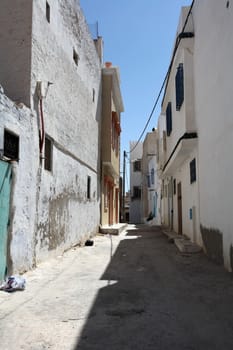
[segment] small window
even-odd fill
[[[95,89],[93,87],[92,92],[92,101],[95,102]]]
[[[176,179],[174,179],[173,182],[173,194],[176,195]]]
[[[19,158],[19,136],[15,135],[16,134],[9,132],[11,131],[4,130],[4,156],[6,157],[14,160],[18,160]]]
[[[50,22],[50,6],[48,2],[46,0],[46,18],[48,22],[49,24]]]
[[[51,139],[46,136],[45,139],[45,153],[44,168],[49,171],[52,171],[52,166],[53,150],[53,144]]]
[[[167,147],[166,142],[166,131],[163,131],[162,145],[163,147],[162,146],[163,152],[166,152],[166,147],[167,149],[166,145]]]
[[[79,57],[76,51],[75,50],[74,48],[73,51],[73,59],[76,65],[78,66],[79,58]]]
[[[141,188],[137,186],[134,186],[133,189],[133,198],[136,199],[140,199],[141,197]]]
[[[196,162],[195,157],[190,163],[190,182],[191,184],[196,181]]]
[[[170,136],[172,129],[172,105],[170,101],[167,106],[166,113],[166,122],[167,136]]]
[[[154,168],[152,168],[151,171],[151,184],[155,185],[154,184],[155,176]]]
[[[150,182],[151,178],[150,180],[150,175],[147,175],[147,187],[150,188],[151,186],[151,180]]]
[[[91,178],[89,175],[87,178],[87,199],[90,199],[91,197]]]
[[[176,91],[176,110],[178,111],[180,110],[184,100],[184,78],[183,69],[183,65],[181,62],[178,67],[175,79]]]
[[[140,172],[141,170],[141,160],[138,160],[134,162],[134,172]]]

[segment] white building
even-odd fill
[[[143,212],[143,217],[145,222],[149,222],[155,224],[161,224],[160,215],[160,182],[158,177],[157,166],[157,142],[158,138],[157,129],[153,129],[153,131],[148,133],[147,134],[143,143],[142,171],[142,190]]]
[[[14,2],[14,6],[7,0],[2,0],[0,15],[0,82],[6,93],[16,104],[11,103],[2,93],[0,103],[0,146],[3,161],[16,159],[13,166],[13,180],[11,184],[11,199],[10,212],[11,224],[4,242],[0,244],[7,247],[8,271],[25,271],[49,256],[56,254],[89,237],[98,231],[100,218],[99,153],[100,145],[99,136],[101,113],[101,49],[98,54],[77,0],[52,1],[22,0]],[[30,110],[23,106],[28,106]]]
[[[142,174],[142,162],[143,146],[142,142],[137,143],[136,141],[130,141],[130,150],[133,150],[130,153],[130,199],[129,222],[134,223],[136,224],[143,223],[143,219],[142,196],[142,183],[143,179]]]
[[[162,205],[164,209],[163,221],[177,232],[185,234],[192,240],[203,246],[208,256],[219,263],[223,263],[228,270],[233,270],[233,226],[232,217],[233,196],[232,188],[233,183],[231,174],[233,167],[231,152],[233,148],[232,97],[232,89],[233,73],[232,68],[233,46],[233,14],[232,1],[204,0],[197,0],[192,2],[191,13],[188,8],[182,8],[176,39],[177,49],[175,45],[170,74],[168,78],[162,105],[162,114],[166,119],[166,150],[161,152],[164,159],[159,161],[162,172],[163,190]]]

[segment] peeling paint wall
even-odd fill
[[[23,105],[17,105],[11,101],[3,94],[3,90],[0,88],[0,149],[3,150],[4,144],[4,128],[19,136],[19,162],[12,162],[13,176],[11,195],[10,224],[8,235],[8,266],[8,272],[15,271],[24,271],[32,267],[35,261],[34,242],[34,230],[36,211],[36,176],[39,163],[39,158],[38,147],[35,147],[37,140],[37,120],[36,115]]]
[[[100,83],[101,75],[101,64],[84,18],[76,1],[72,0],[61,1],[50,1],[50,23],[47,22],[45,14],[46,1],[33,1],[32,62],[31,91],[35,110],[38,104],[37,97],[35,93],[37,81],[52,82],[44,102],[44,113],[45,131],[53,141],[53,165],[51,173],[44,169],[43,164],[38,176],[38,226],[36,232],[36,260],[39,261],[70,247],[97,232],[99,224],[99,158],[99,131],[101,95]],[[89,200],[87,197],[87,180],[89,176],[91,180],[91,195]],[[74,49],[78,56],[78,63],[74,62],[73,55]],[[95,96],[93,100],[93,90]]]
[[[20,136],[20,161],[14,165],[14,185],[12,199],[12,221],[9,246],[10,255],[9,260],[13,271],[23,271],[29,269],[38,262],[57,254],[86,239],[98,231],[100,218],[99,135],[101,116],[101,63],[78,2],[74,0],[58,0],[48,1],[50,8],[50,22],[46,18],[46,0],[26,0],[27,12],[22,5],[18,7],[15,16],[5,0],[3,5],[7,10],[8,22],[4,20],[0,25],[1,32],[0,49],[4,50],[7,29],[17,32],[18,25],[27,26],[22,35],[27,43],[23,50],[18,47],[18,36],[8,34],[7,39],[15,50],[14,57],[19,54],[22,61],[30,58],[27,67],[18,65],[14,72],[15,86],[11,85],[8,93],[16,100],[31,106],[31,111],[25,107],[17,108],[1,91],[2,110],[0,132],[1,149],[3,144],[3,130],[5,126]],[[52,171],[45,170],[45,155],[43,150],[41,159],[39,153],[39,137],[40,113],[37,84],[40,80],[45,88],[51,83],[42,103],[45,129],[45,134],[50,138],[52,146]],[[4,70],[9,76],[12,68],[5,59]],[[74,51],[79,59],[74,60]],[[90,185],[88,196],[88,178]],[[25,91],[25,80],[28,85]]]

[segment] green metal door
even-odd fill
[[[7,237],[9,218],[10,197],[11,185],[11,165],[6,162],[0,161],[0,281],[4,279],[7,270],[6,266],[7,256]]]

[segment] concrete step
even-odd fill
[[[100,230],[99,228],[100,233],[105,234],[118,235],[124,231],[126,229],[127,225],[126,223],[121,223],[117,224],[111,225],[100,226]]]
[[[201,251],[203,249],[195,243],[192,242],[188,239],[182,238],[184,239],[178,238],[180,239],[175,238],[174,241],[175,245],[176,245],[180,252],[185,253],[197,253]]]
[[[163,232],[168,238],[169,242],[173,243],[175,239],[183,239],[184,237],[180,234],[178,234],[173,231],[163,230]]]

